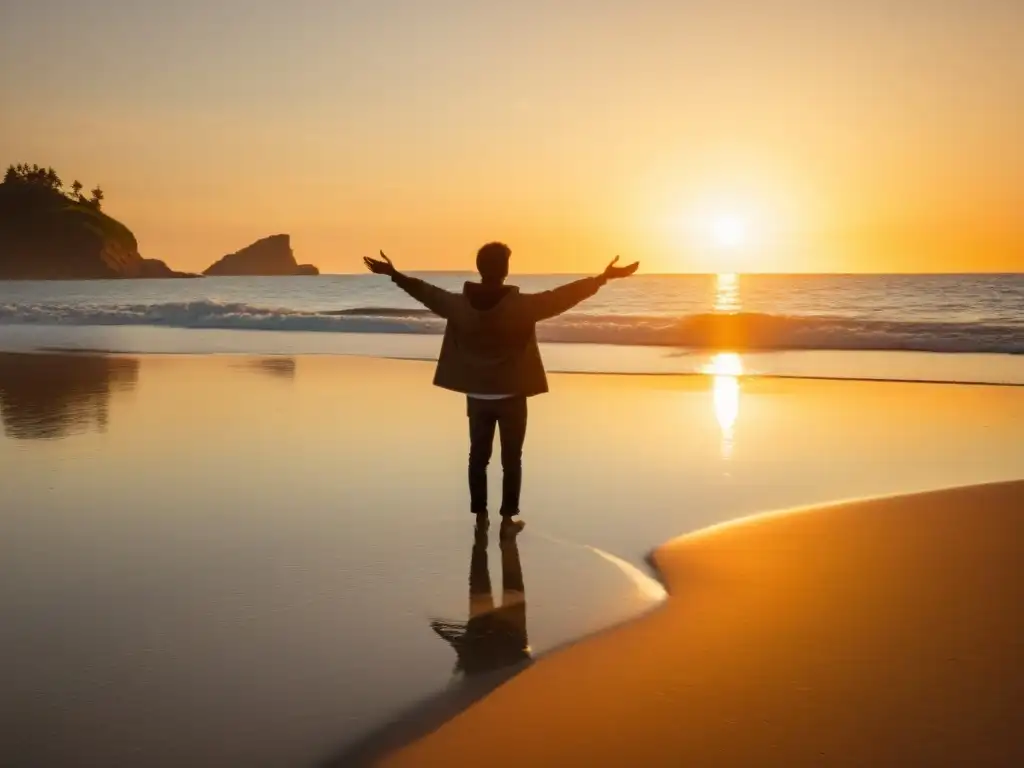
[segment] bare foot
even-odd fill
[[[500,535],[501,539],[513,538],[525,527],[526,523],[522,520],[506,517],[501,520]]]

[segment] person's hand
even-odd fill
[[[364,257],[364,264],[371,273],[390,276],[394,276],[397,272],[397,270],[389,258],[385,255],[383,251],[380,251],[381,259],[376,259],[369,257]]]
[[[622,267],[617,267],[616,265],[620,257],[616,256],[614,260],[610,263],[602,274],[605,279],[613,279],[624,278],[632,275],[638,270],[639,262],[635,262],[629,265]]]

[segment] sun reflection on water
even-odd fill
[[[716,277],[715,291],[713,307],[716,312],[737,312],[741,309],[739,277],[734,273],[718,273]]]
[[[714,409],[721,433],[721,455],[723,459],[731,458],[734,448],[734,432],[740,409],[740,378],[743,373],[742,359],[739,354],[731,352],[722,352],[714,355],[709,365],[704,368],[704,372],[713,376],[713,401]]]

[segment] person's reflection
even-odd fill
[[[109,403],[113,393],[132,389],[137,384],[139,363],[135,359],[99,355],[0,353],[0,413],[7,436],[17,439],[54,439],[93,429],[102,432],[107,428]]]
[[[294,358],[288,357],[268,357],[251,361],[249,365],[254,370],[276,378],[288,380],[294,379],[296,374],[296,362]]]
[[[500,543],[502,566],[502,602],[499,608],[495,606],[488,564],[488,533],[486,523],[477,525],[471,557],[469,583],[469,619],[466,623],[435,620],[430,624],[433,630],[453,647],[457,655],[456,671],[471,676],[526,662],[531,658],[527,635],[525,591],[516,535],[518,528],[503,528]]]

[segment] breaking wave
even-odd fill
[[[939,352],[1024,354],[1024,326],[998,324],[880,320],[826,316],[808,316],[749,313],[706,313],[674,317],[658,316],[568,314],[537,326],[540,341],[690,348],[725,348],[741,350],[893,350]],[[258,307],[243,303],[199,301],[146,304],[94,305],[42,303],[0,305],[0,324],[99,326],[141,325],[188,328],[353,333],[440,334],[445,322],[425,310],[372,307],[316,312]]]

